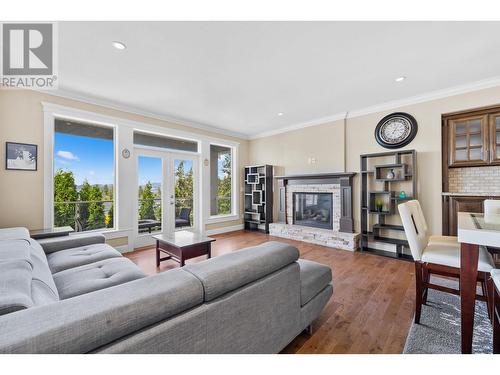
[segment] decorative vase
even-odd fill
[[[389,179],[393,179],[395,178],[395,174],[393,169],[389,169],[391,170],[387,173],[386,178]]]
[[[399,194],[399,197],[404,199],[405,198],[407,197],[405,191],[401,191]]]

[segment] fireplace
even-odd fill
[[[333,221],[333,194],[326,192],[293,192],[293,224],[297,225],[328,229],[332,229]]]
[[[269,225],[270,234],[274,236],[312,243],[334,248],[338,248],[353,251],[358,248],[360,234],[354,232],[354,225],[352,215],[352,189],[354,173],[341,173],[308,174],[281,176],[275,177],[278,181],[278,195],[276,200],[278,208],[278,222],[274,222]]]

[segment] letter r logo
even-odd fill
[[[3,75],[49,75],[53,74],[53,25],[49,23],[28,24],[4,23],[2,29],[3,55],[2,53],[3,69]]]

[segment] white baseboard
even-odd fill
[[[121,253],[125,253],[133,251],[133,249],[130,249],[129,245],[124,245],[115,247],[114,248]]]
[[[236,231],[244,229],[244,224],[241,224],[232,226],[218,228],[207,230],[206,233],[208,235],[214,235],[219,234]]]

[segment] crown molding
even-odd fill
[[[250,135],[217,127],[211,125],[179,118],[171,115],[155,113],[107,100],[79,94],[74,92],[62,89],[51,92],[44,90],[35,90],[50,95],[78,101],[111,109],[123,112],[147,117],[179,125],[246,140],[252,140],[289,132],[309,127],[325,124],[332,122],[366,115],[439,99],[481,90],[497,86],[500,86],[500,76],[430,92],[423,94],[378,104],[355,110],[351,110],[315,119],[286,126],[281,128]]]
[[[320,125],[335,121],[342,120],[347,116],[347,112],[343,112],[330,116],[322,117],[320,118],[291,125],[277,129],[264,132],[249,136],[248,138],[251,140],[267,137],[279,134],[301,129],[314,126]]]
[[[184,119],[167,114],[162,114],[148,111],[138,108],[125,105],[108,100],[80,94],[70,91],[62,89],[58,89],[54,91],[41,90],[37,89],[31,89],[34,91],[42,92],[42,93],[54,96],[81,102],[127,113],[147,117],[154,119],[168,122],[174,124],[211,132],[216,134],[228,136],[246,140],[250,138],[248,135],[234,131],[224,129],[211,125]]]
[[[250,140],[258,139],[305,128],[345,119],[353,118],[384,111],[396,109],[402,107],[430,101],[472,92],[493,87],[500,86],[500,76],[456,86],[441,90],[437,90],[423,94],[387,102],[351,111],[338,113],[333,115],[295,124],[278,129],[268,131],[249,136]]]

